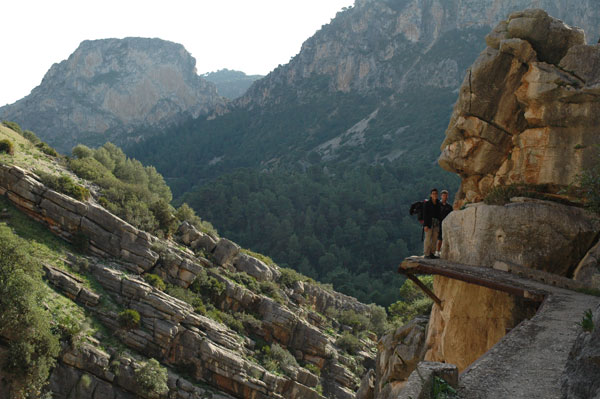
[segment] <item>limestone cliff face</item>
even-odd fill
[[[383,1],[357,1],[354,6],[337,14],[336,18],[304,43],[299,54],[284,66],[280,66],[265,78],[254,84],[243,98],[239,99],[239,104],[263,104],[270,101],[277,101],[282,87],[296,88],[296,94],[301,97],[307,94],[301,88],[301,82],[309,77],[326,76],[330,78],[324,90],[345,92],[354,91],[365,93],[381,89],[397,93],[424,87],[441,88],[454,88],[458,87],[470,62],[469,49],[477,51],[482,48],[480,40],[487,31],[511,12],[533,6],[543,8],[571,24],[584,28],[591,39],[595,40],[600,33],[600,15],[593,1],[587,0],[574,4],[566,0],[509,0],[505,1],[489,0],[426,1],[420,0],[387,0]]]
[[[445,169],[459,174],[463,178],[456,205],[482,200],[493,187],[515,183],[548,184],[563,187],[572,183],[578,172],[591,166],[595,157],[594,145],[600,143],[597,128],[600,118],[599,83],[600,77],[600,45],[585,45],[583,32],[548,16],[543,10],[530,10],[510,15],[508,20],[500,23],[486,39],[488,45],[471,68],[464,81],[443,144],[439,163]]]
[[[476,266],[508,270],[514,265],[521,270],[535,269],[559,276],[573,278],[579,270],[597,267],[596,249],[592,248],[597,241],[600,225],[598,218],[582,209],[552,202],[515,197],[506,205],[487,205],[481,202],[493,187],[515,183],[546,184],[557,189],[572,183],[576,175],[592,164],[596,155],[593,147],[600,142],[597,132],[600,105],[598,94],[600,45],[585,45],[583,30],[568,26],[539,9],[512,13],[486,37],[487,47],[472,66],[463,83],[446,135],[439,161],[441,166],[460,175],[463,181],[455,203],[455,209],[468,202],[477,202],[450,214],[444,222],[443,258]],[[489,349],[529,312],[525,306],[509,295],[438,276],[433,287],[443,301],[443,309],[434,305],[428,330],[426,359],[453,363],[464,369]],[[588,276],[594,273],[578,272],[582,276]]]
[[[64,152],[68,152],[76,143],[101,144],[109,139],[118,142],[136,139],[136,137],[127,137],[127,133],[135,129],[156,130],[188,117],[194,117],[218,110],[226,103],[217,93],[215,86],[198,76],[195,69],[195,60],[182,45],[158,39],[133,38],[84,41],[68,59],[52,66],[38,87],[32,90],[31,94],[11,105],[0,108],[0,118],[18,122]]]

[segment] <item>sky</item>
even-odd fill
[[[44,75],[53,64],[68,58],[83,40],[131,37],[155,37],[180,43],[196,58],[198,74],[226,68],[243,71],[248,74],[266,74],[298,53],[303,42],[311,36],[323,25],[329,23],[338,11],[353,4],[354,0],[148,0],[141,1],[135,0],[40,0],[18,1],[2,1],[0,32],[0,106],[14,102],[28,95],[33,88],[39,85]]]

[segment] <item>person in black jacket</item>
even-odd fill
[[[437,252],[436,254],[438,257],[441,250],[442,242],[442,223],[445,218],[453,211],[453,207],[448,201],[448,196],[449,194],[447,190],[441,190],[440,215],[440,222],[439,235],[437,243]]]
[[[435,187],[431,192],[429,200],[424,202],[423,211],[423,224],[425,233],[424,248],[424,258],[434,259],[437,258],[434,253],[439,235],[441,213],[440,203],[438,199],[438,191]]]

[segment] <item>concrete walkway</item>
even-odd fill
[[[399,272],[407,272],[446,275],[452,274],[456,279],[486,286],[536,300],[541,299],[542,303],[534,317],[523,321],[460,375],[459,392],[461,397],[467,399],[502,399],[506,398],[543,399],[561,398],[560,381],[570,351],[577,336],[583,330],[578,325],[587,309],[595,309],[600,303],[600,298],[557,287],[499,270],[483,267],[477,267],[454,263],[443,260],[434,260],[412,257],[407,259],[400,265]]]

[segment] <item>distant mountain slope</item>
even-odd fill
[[[599,31],[600,13],[592,0],[572,4],[566,0],[510,1],[475,0],[431,1],[386,0],[382,1],[357,1],[355,6],[338,13],[335,18],[304,43],[300,52],[286,65],[278,67],[266,77],[255,82],[242,97],[235,100],[228,114],[213,120],[200,119],[186,123],[163,135],[131,147],[137,157],[147,158],[168,176],[186,179],[186,187],[240,166],[305,165],[311,160],[365,162],[374,162],[409,156],[435,158],[456,97],[456,92],[468,68],[485,45],[484,37],[498,21],[507,17],[510,12],[532,6],[543,7],[568,23],[586,28],[589,37],[596,37]],[[186,160],[185,164],[169,162],[170,153]]]
[[[222,69],[215,72],[210,72],[200,75],[206,80],[215,84],[220,95],[231,100],[235,99],[243,95],[252,84],[255,81],[264,77],[261,75],[246,75],[244,72],[226,69]]]
[[[218,95],[215,86],[197,75],[195,67],[195,60],[182,45],[158,39],[135,38],[84,41],[68,59],[52,66],[39,86],[32,90],[31,94],[13,104],[0,108],[0,118],[16,121],[62,151],[68,152],[76,144],[100,145],[109,140],[119,143],[139,139],[140,132],[147,134],[188,118],[202,115],[222,108],[226,100]],[[130,134],[137,129],[138,133]]]
[[[386,1],[360,1],[342,12],[305,42],[299,55],[252,85],[245,95],[233,101],[230,112],[212,120],[198,119],[131,146],[127,152],[154,165],[164,174],[178,201],[185,201],[232,238],[256,250],[270,253],[278,262],[300,270],[358,298],[386,305],[398,298],[397,286],[392,281],[397,261],[407,254],[419,254],[422,250],[420,226],[408,217],[409,203],[424,198],[432,187],[450,189],[453,200],[459,181],[437,167],[436,161],[457,93],[468,69],[485,45],[484,37],[499,20],[506,19],[512,11],[540,5],[570,24],[582,26],[592,38],[597,36],[600,12],[591,0],[575,4],[562,0],[528,1],[457,0],[445,1],[390,0]]]

